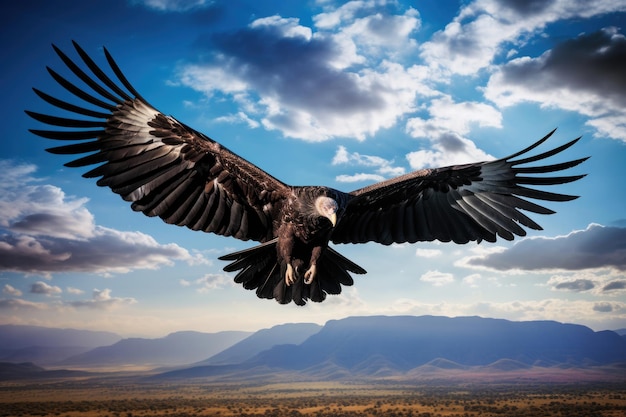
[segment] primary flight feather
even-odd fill
[[[223,270],[237,273],[234,279],[248,289],[255,289],[258,297],[302,305],[308,300],[321,303],[328,294],[340,294],[342,285],[353,285],[350,273],[365,274],[365,270],[329,247],[328,243],[363,243],[372,241],[384,244],[437,240],[445,242],[495,241],[497,236],[507,240],[526,235],[524,227],[537,230],[542,228],[521,211],[548,214],[552,211],[528,200],[567,201],[577,197],[531,188],[535,186],[563,184],[577,180],[584,175],[558,176],[531,174],[549,174],[576,166],[587,158],[549,165],[527,166],[533,162],[541,161],[571,147],[578,139],[548,151],[531,156],[525,155],[547,140],[554,131],[524,150],[498,160],[417,171],[347,193],[324,186],[290,186],[280,181],[203,134],[154,108],[130,84],[106,49],[104,53],[116,81],[105,73],[78,44],[73,43],[83,65],[77,64],[58,48],[54,49],[68,68],[88,88],[80,87],[48,67],[49,74],[62,86],[82,102],[78,105],[61,100],[36,89],[34,93],[50,104],[69,113],[72,117],[61,117],[26,111],[30,116],[44,124],[72,129],[30,130],[35,134],[49,139],[73,141],[69,144],[48,149],[53,154],[87,154],[66,164],[69,168],[98,165],[82,176],[99,178],[96,184],[108,187],[131,204],[133,210],[159,217],[168,223],[239,239],[258,241],[260,245],[220,257],[231,262]]]

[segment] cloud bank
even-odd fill
[[[579,271],[577,270],[606,268],[621,271],[626,271],[626,228],[603,226],[596,224],[591,224],[584,230],[577,230],[566,235],[552,238],[548,237],[534,237],[521,240],[507,249],[467,259],[465,264],[501,271],[518,270],[533,271],[560,270]],[[584,281],[566,284],[570,286],[582,286],[586,285]]]
[[[6,271],[45,275],[61,272],[81,272],[105,274],[124,273],[137,269],[155,269],[168,265],[172,265],[174,261],[203,262],[203,258],[195,256],[176,244],[160,244],[153,237],[140,232],[120,231],[96,225],[93,216],[86,207],[87,199],[67,196],[59,187],[43,183],[33,176],[36,168],[32,165],[16,164],[9,161],[0,161],[0,170],[8,174],[0,186],[0,271]]]

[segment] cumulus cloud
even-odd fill
[[[241,111],[234,114],[232,114],[215,118],[215,122],[234,123],[242,123],[247,124],[249,128],[256,128],[260,127],[260,123],[257,121],[251,118],[245,113]]]
[[[73,287],[67,287],[66,289],[67,293],[77,295],[83,294],[84,292],[83,290]]]
[[[217,93],[230,94],[250,120],[259,120],[266,129],[279,130],[286,136],[313,141],[320,141],[335,137],[348,137],[362,139],[396,123],[400,117],[414,109],[416,95],[432,94],[432,90],[424,84],[424,72],[417,66],[406,68],[393,60],[392,51],[398,52],[412,46],[409,34],[419,26],[418,14],[412,9],[393,15],[386,9],[363,18],[354,14],[355,9],[370,8],[365,2],[356,2],[342,11],[338,17],[319,17],[315,28],[302,25],[298,19],[272,16],[255,20],[247,27],[236,31],[219,33],[201,41],[212,57],[211,61],[185,65],[179,73],[180,83],[211,96]],[[366,68],[364,52],[370,60]],[[338,28],[333,22],[342,22]]]
[[[191,254],[185,249],[175,244],[160,244],[152,237],[140,232],[120,231],[96,225],[93,216],[85,206],[87,199],[68,196],[58,187],[46,184],[34,177],[35,166],[15,164],[9,161],[0,161],[0,170],[8,173],[7,180],[0,183],[0,271],[8,271],[48,275],[54,272],[124,273],[136,269],[153,269],[172,264],[176,259],[190,263],[203,262],[204,258]]]
[[[22,292],[18,289],[9,284],[5,284],[2,291],[4,295],[5,294],[11,296],[18,297],[22,295]]]
[[[9,299],[0,299],[0,310],[23,311],[41,310],[45,310],[49,308],[49,306],[47,303],[43,303],[33,302],[16,298]]]
[[[0,235],[0,270],[26,273],[45,274],[56,272],[88,272],[104,274],[109,273],[126,273],[134,269],[157,269],[163,266],[173,265],[174,260],[193,262],[197,259],[185,249],[175,244],[160,244],[152,237],[140,232],[125,232],[96,226],[93,237],[86,242],[55,238],[38,238],[20,235]]]
[[[621,290],[625,290],[626,288],[626,280],[617,280],[608,283],[604,286],[602,287],[602,291],[606,293],[607,292],[609,292]]]
[[[474,101],[456,102],[448,95],[431,100],[428,106],[429,117],[427,119],[419,118],[412,118],[407,121],[407,131],[412,137],[433,139],[449,133],[453,133],[459,135],[465,135],[469,133],[472,127],[491,127],[498,128],[502,127],[502,115],[497,109],[490,105]]]
[[[537,58],[523,57],[509,62],[492,75],[485,90],[485,96],[503,108],[523,102],[538,102],[543,107],[554,107],[574,111],[590,118],[587,124],[593,126],[599,135],[626,140],[626,37],[615,28],[607,28],[597,32],[582,34],[576,38],[561,43]]]
[[[534,237],[521,240],[510,247],[500,251],[469,258],[465,261],[467,266],[483,267],[500,271],[519,270],[539,271],[544,270],[577,270],[607,268],[622,271],[626,270],[626,228],[602,226],[597,224],[591,224],[584,230],[578,230],[566,235],[552,238],[548,237]]]
[[[342,174],[335,177],[335,181],[342,183],[367,182],[373,183],[382,181],[386,178],[378,174],[359,173],[351,175]]]
[[[368,167],[374,169],[374,173],[360,173],[348,175],[343,174],[336,177],[336,181],[341,182],[349,182],[366,181],[375,182],[384,180],[388,176],[397,176],[405,173],[405,168],[394,166],[393,162],[377,156],[363,155],[357,152],[349,153],[345,146],[339,146],[332,161],[332,165],[344,165]]]
[[[414,254],[418,257],[431,258],[435,257],[440,256],[442,255],[443,251],[438,249],[431,249],[417,248]]]
[[[492,156],[477,148],[472,141],[464,137],[475,127],[486,127],[501,128],[502,114],[491,105],[477,102],[456,102],[448,95],[432,99],[425,107],[429,114],[428,118],[415,117],[408,120],[406,124],[406,131],[411,137],[428,139],[430,149],[418,150],[406,155],[412,169],[419,169],[429,167],[438,167],[493,159]]]
[[[435,286],[441,286],[449,284],[454,282],[454,277],[451,273],[446,273],[435,270],[430,270],[423,274],[420,278],[421,281],[429,283]]]
[[[476,147],[476,146],[471,140],[463,138],[454,133],[448,133],[437,137],[431,144],[431,149],[427,150],[421,150],[408,153],[406,157],[412,169],[415,170],[432,167],[439,167],[489,160],[494,158]]]
[[[43,295],[50,296],[60,294],[62,293],[62,289],[57,286],[53,286],[41,281],[39,281],[31,285],[30,293]]]
[[[217,274],[209,273],[198,279],[194,281],[198,292],[203,293],[209,292],[213,290],[224,288],[228,286],[232,286],[233,284],[232,278],[231,278],[224,274]],[[189,286],[182,283],[180,283],[184,286]]]
[[[141,4],[148,8],[164,12],[185,12],[201,8],[205,8],[215,3],[211,0],[132,0],[132,3]]]
[[[598,302],[593,305],[593,311],[601,313],[609,313],[622,311],[625,309],[624,308],[623,304],[619,303],[603,302]]]
[[[457,16],[442,30],[434,34],[431,40],[421,45],[421,56],[429,65],[441,68],[442,72],[466,75],[472,75],[492,64],[497,57],[506,54],[507,48],[524,42],[525,37],[535,34],[551,22],[576,17],[590,17],[604,13],[626,10],[626,2],[605,0],[593,2],[562,0],[534,1],[498,0],[476,0],[462,7]]]
[[[565,281],[554,284],[554,289],[561,290],[567,290],[575,292],[582,292],[590,290],[594,288],[596,284],[592,280],[586,279],[574,279],[576,280]]]
[[[17,164],[3,159],[0,163],[0,172],[3,172],[3,180],[0,184],[0,227],[10,231],[31,236],[46,236],[74,240],[81,240],[91,237],[95,226],[92,214],[83,206],[89,201],[85,198],[77,198],[68,196],[59,188],[51,185],[45,184],[33,176],[36,170],[36,166],[29,164]]]
[[[98,290],[100,289],[94,289],[92,293],[92,298],[88,300],[75,301],[67,303],[69,305],[76,308],[85,308],[99,310],[109,310],[121,306],[134,304],[138,301],[133,298],[129,298],[111,297],[111,289]]]

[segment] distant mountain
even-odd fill
[[[237,364],[245,361],[253,357],[263,351],[271,348],[276,345],[289,344],[299,345],[312,335],[320,331],[322,326],[311,323],[298,323],[294,324],[286,324],[278,325],[268,329],[263,329],[256,332],[240,342],[213,356],[196,364],[197,366],[208,365],[214,365]]]
[[[356,317],[328,322],[321,331],[312,336],[299,346],[277,347],[261,353],[253,361],[271,366],[293,369],[303,369],[328,360],[344,368],[352,369],[377,356],[384,356],[396,369],[407,370],[422,365],[436,358],[442,358],[464,365],[486,365],[502,359],[509,359],[530,365],[540,360],[559,363],[586,364],[605,364],[626,361],[626,342],[613,331],[595,332],[585,326],[545,321],[514,322],[506,320],[471,317],[454,318],[426,316],[417,317],[411,316],[377,317]]]
[[[426,316],[372,316],[329,321],[320,331],[312,335],[299,345],[277,345],[236,366],[206,366],[180,370],[162,376],[180,377],[224,375],[235,370],[240,373],[247,369],[267,369],[274,373],[284,371],[329,379],[344,378],[348,375],[373,376],[387,376],[409,372],[413,373],[436,369],[457,371],[472,367],[487,372],[501,372],[526,370],[534,366],[563,367],[582,367],[620,363],[626,363],[626,341],[613,331],[595,332],[585,326],[545,321],[514,322],[506,320],[471,317],[454,318]]]
[[[62,370],[47,370],[32,363],[33,362],[19,363],[14,363],[0,362],[0,380],[11,380],[31,378],[61,378],[85,376],[91,375],[90,373],[78,371]]]
[[[42,365],[50,365],[91,350],[94,347],[70,346],[61,346],[57,347],[41,346],[32,346],[27,348],[15,349],[0,349],[0,361],[16,363],[22,363],[31,362]]]
[[[18,363],[33,362],[39,364],[51,364],[103,345],[109,345],[121,340],[121,336],[111,332],[50,328],[35,326],[9,325],[0,325],[0,361]]]
[[[170,334],[165,337],[156,339],[134,338],[124,339],[110,346],[102,346],[59,362],[56,366],[106,367],[129,366],[162,366],[190,364],[218,353],[249,336],[251,332],[227,331],[215,333],[205,333],[189,331],[183,331]]]
[[[110,332],[68,329],[51,328],[35,326],[11,325],[0,325],[0,337],[2,349],[15,349],[26,348],[35,346],[56,347],[76,346],[92,348],[100,346],[112,344],[122,339],[119,335]]]

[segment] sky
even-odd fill
[[[240,0],[93,0],[88,2],[27,0],[3,6],[3,59],[0,65],[0,108],[4,119],[0,150],[0,323],[113,331],[123,336],[160,337],[174,331],[256,330],[288,322],[323,322],[355,315],[413,315],[478,316],[520,320],[550,320],[587,325],[595,330],[626,328],[626,141],[626,0],[522,0],[408,1],[376,0],[351,1],[315,0],[297,2]],[[44,152],[58,143],[32,135],[27,129],[43,127],[25,114],[24,110],[63,115],[33,94],[32,87],[67,100],[71,97],[47,74],[46,65],[69,78],[70,74],[51,47],[52,43],[76,58],[71,41],[75,40],[99,63],[105,65],[102,47],[106,46],[133,85],[153,106],[204,133],[286,183],[294,185],[327,185],[347,192],[420,168],[486,160],[509,155],[533,143],[554,128],[559,129],[541,149],[545,151],[582,135],[582,140],[549,163],[591,156],[568,174],[589,174],[581,180],[551,190],[581,196],[568,203],[545,203],[557,214],[530,216],[544,227],[514,241],[460,245],[431,242],[385,246],[374,244],[338,245],[334,248],[369,271],[339,295],[301,307],[262,300],[233,282],[217,257],[255,244],[179,228],[133,212],[120,197],[80,176],[85,170],[62,167],[70,158]]]

